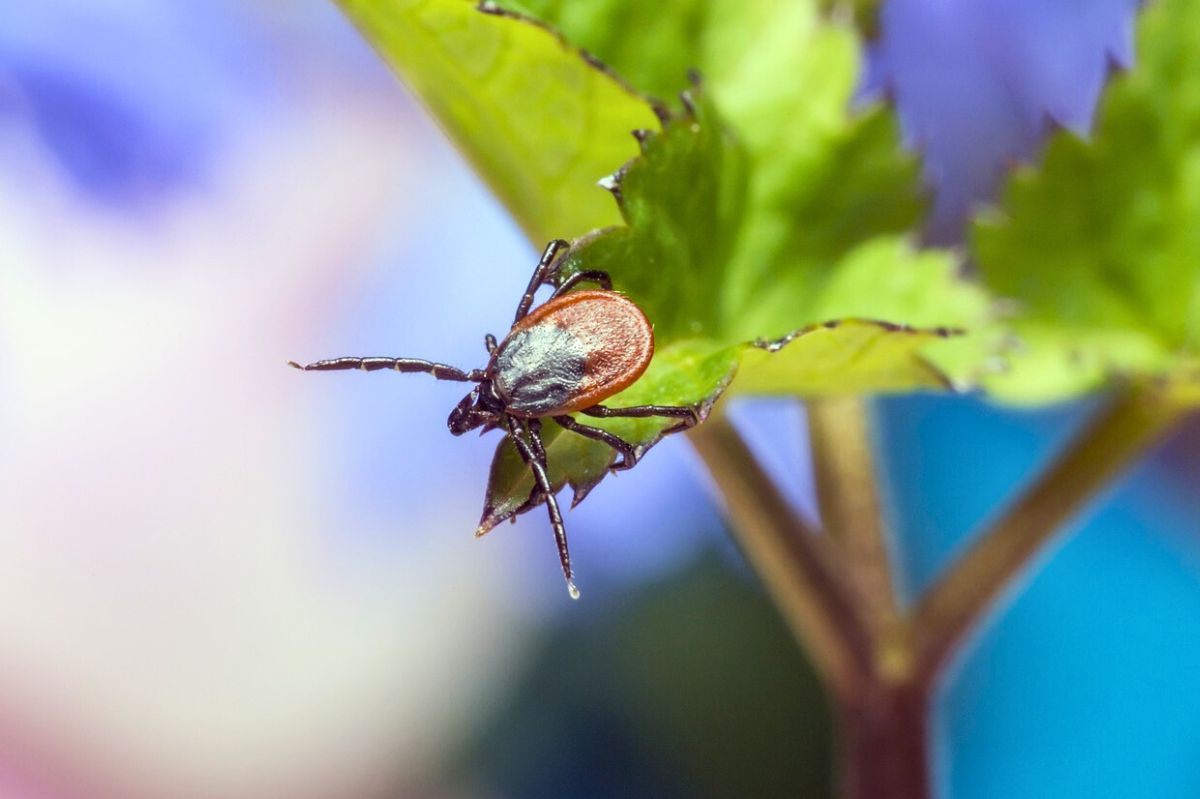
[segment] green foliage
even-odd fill
[[[608,404],[613,407],[650,404],[675,405],[694,405],[699,418],[705,418],[726,382],[732,377],[732,363],[727,354],[693,341],[684,341],[660,349],[644,377]],[[573,491],[573,505],[581,501],[605,476],[609,467],[616,459],[616,453],[607,445],[566,431],[551,420],[544,420],[542,436],[547,455],[550,482],[555,491],[569,485]],[[524,465],[514,444],[507,437],[498,444],[491,468],[478,535],[486,533],[500,523],[541,504],[540,499],[533,501],[535,484],[529,469]],[[596,419],[580,415],[578,419],[581,423],[614,431],[644,452],[661,440],[665,429],[679,423],[679,419]]]
[[[746,42],[730,41],[724,34],[728,27],[720,24],[719,17],[729,9],[729,4],[721,2],[712,3],[689,0],[663,0],[659,2],[633,2],[625,0],[500,0],[499,6],[546,23],[617,71],[626,80],[646,93],[661,99],[673,98],[686,87],[686,72],[725,52],[746,52]],[[746,3],[747,13],[754,14],[754,3]]]
[[[916,161],[898,147],[895,120],[884,107],[850,108],[859,72],[859,45],[853,28],[828,22],[814,2],[767,0],[643,3],[636,0],[524,0],[478,10],[463,0],[342,0],[343,4],[464,148],[535,240],[582,233],[562,270],[603,269],[642,307],[655,325],[658,353],[648,373],[609,406],[655,403],[694,406],[702,416],[723,389],[804,395],[941,388],[954,376],[968,378],[977,348],[947,343],[944,327],[970,327],[981,320],[987,307],[983,295],[959,281],[950,254],[915,251],[906,238],[925,210]],[[564,435],[546,422],[553,482],[586,493],[603,477],[615,454],[602,444]],[[530,507],[533,485],[510,442],[497,452],[481,530]],[[660,132],[650,102],[628,90],[574,47],[586,48],[643,93],[673,99],[693,66],[703,75]],[[656,442],[671,421],[612,419],[594,422],[645,448]],[[633,145],[632,130],[638,130],[642,153],[607,180],[616,204],[593,186],[620,165],[616,152]]]
[[[786,196],[772,191],[761,201],[754,187],[753,158],[724,125],[707,93],[697,88],[688,95],[689,110],[643,141],[643,155],[614,177],[611,185],[628,226],[602,231],[577,243],[562,264],[562,274],[600,268],[653,319],[660,350],[650,371],[629,389],[606,403],[615,407],[650,403],[695,405],[705,409],[726,389],[764,394],[814,395],[945,387],[952,380],[926,357],[924,346],[953,336],[942,324],[963,324],[981,318],[986,306],[982,295],[956,280],[952,262],[945,254],[917,251],[890,230],[888,214],[872,215],[870,197],[890,197],[901,190],[869,170],[871,148],[860,143],[878,138],[878,118],[869,118],[837,138],[828,148],[858,163],[846,167],[841,185],[829,187],[829,206],[817,201],[825,171],[812,181],[799,181],[791,196],[797,208],[786,212]],[[486,505],[517,513],[527,509],[533,484],[509,443],[500,445]],[[578,457],[556,482],[589,490],[602,479],[613,454],[604,444],[572,442],[572,448],[588,450],[588,457]],[[674,420],[610,419],[596,423],[647,449]],[[827,230],[787,230],[786,218],[836,216],[830,205],[842,210],[861,207],[859,226],[828,220]],[[912,319],[928,329],[870,319]],[[484,517],[498,522],[507,516],[488,511]],[[954,363],[952,354],[938,364]]]
[[[579,243],[567,257],[564,273],[595,268],[610,272],[617,286],[642,306],[654,321],[659,342],[691,341],[736,363],[754,341],[783,339],[808,326],[848,317],[909,321],[928,326],[962,325],[980,318],[986,306],[982,295],[957,280],[948,255],[914,250],[899,232],[911,221],[894,217],[897,196],[903,196],[910,175],[891,171],[895,158],[881,158],[885,165],[874,172],[871,141],[878,141],[878,117],[859,118],[825,142],[821,156],[807,161],[813,174],[796,176],[784,186],[770,169],[756,170],[754,154],[728,131],[708,94],[700,88],[689,94],[690,110],[644,141],[644,154],[615,177],[613,187],[628,227],[604,231]],[[905,357],[890,367],[886,386],[874,382],[870,375],[846,373],[860,364],[836,352],[839,341],[858,352],[863,324],[823,328],[831,363],[813,362],[791,385],[778,384],[779,368],[773,390],[805,395],[843,392],[850,382],[864,390],[905,389],[944,384],[921,358]],[[766,361],[756,358],[745,364],[730,389],[738,391]],[[921,338],[885,324],[875,333],[915,341]],[[828,167],[830,159],[842,161],[844,168]],[[840,173],[838,185],[826,177]]]
[[[662,0],[653,3],[634,0],[500,0],[497,5],[545,22],[611,66],[640,90],[667,101],[686,88],[687,70],[697,69],[713,80],[721,79],[717,94],[732,94],[743,79],[750,78],[759,83],[755,90],[762,92],[765,76],[773,76],[784,84],[794,73],[787,71],[803,59],[787,51],[789,41],[797,51],[810,44],[811,33],[819,23],[815,10],[861,22],[873,32],[878,0],[746,0],[737,3],[730,0]],[[777,88],[789,92],[786,84]]]
[[[349,16],[425,104],[538,246],[553,238],[576,236],[618,220],[609,198],[594,185],[598,178],[613,171],[637,152],[629,131],[657,124],[649,104],[543,26],[483,12],[464,0],[337,0]]]
[[[1052,401],[1092,390],[1112,380],[1154,381],[1188,403],[1200,399],[1200,1],[1160,0],[1142,13],[1139,37],[1139,63],[1133,71],[1116,79],[1106,94],[1090,142],[1062,132],[1049,145],[1041,169],[1021,171],[1008,189],[1002,212],[979,221],[973,243],[983,277],[996,294],[1016,300],[1019,311],[1012,321],[1023,347],[1012,355],[1012,370],[989,381],[988,388],[1005,398],[1028,402]]]
[[[542,437],[547,456],[548,474],[555,492],[568,484],[573,488],[575,505],[597,484],[616,455],[609,447],[568,432],[551,421],[544,428]],[[491,467],[483,512],[475,535],[480,536],[488,532],[500,523],[530,509],[540,503],[530,501],[535,485],[529,468],[525,466],[514,444],[506,436],[497,448]]]
[[[655,324],[659,342],[705,338],[715,352],[839,317],[869,317],[908,325],[963,326],[979,322],[987,306],[982,294],[957,281],[950,254],[916,251],[904,241],[925,210],[915,160],[899,148],[893,116],[882,106],[850,109],[859,71],[859,45],[852,29],[823,20],[815,3],[790,0],[673,0],[651,4],[622,0],[508,0],[506,6],[532,15],[562,31],[569,40],[595,54],[642,91],[667,98],[683,87],[690,66],[703,73],[703,90],[691,89],[693,107],[675,115],[663,134],[645,137],[642,156],[616,175],[614,188],[626,227],[584,239],[571,255],[566,269],[600,268],[611,272],[618,287],[641,304]],[[912,362],[910,385],[887,384],[893,389],[930,385],[927,364]],[[846,376],[829,373],[823,389],[838,388]],[[805,393],[823,391],[807,379],[800,387]],[[851,292],[854,283],[869,290]]]

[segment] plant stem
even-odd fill
[[[855,602],[854,594],[827,548],[825,538],[805,526],[725,416],[717,410],[706,422],[693,430],[689,437],[725,499],[734,536],[762,579],[778,607],[815,666],[840,702],[852,701],[868,679],[872,668],[872,648],[870,634]]]
[[[822,516],[835,541],[807,528],[760,466],[732,425],[718,412],[689,435],[725,498],[735,536],[832,693],[841,727],[841,795],[847,799],[924,799],[930,795],[929,720],[931,693],[947,657],[1003,590],[1064,523],[1124,468],[1155,443],[1187,410],[1151,392],[1139,391],[1119,396],[928,592],[909,615],[897,608],[884,529],[873,475],[869,415],[860,400],[830,399],[809,403],[809,420]]]
[[[871,686],[857,704],[840,707],[840,734],[839,795],[843,799],[927,799],[931,794],[929,744],[930,735],[928,694],[922,686],[909,684]]]
[[[1183,415],[1186,409],[1147,391],[1132,391],[1117,398],[1004,514],[923,597],[912,615],[917,675],[929,685],[961,639],[984,615],[1002,591],[1027,566],[1033,557],[1083,505],[1095,498],[1097,492],[1153,444]]]
[[[807,406],[811,448],[823,526],[840,545],[847,571],[870,622],[878,632],[894,623],[898,615],[888,547],[875,478],[869,404],[860,397],[829,397],[809,400]]]

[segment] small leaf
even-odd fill
[[[988,380],[987,387],[1001,398],[1016,402],[1048,402],[1068,398],[1115,381],[1151,382],[1178,388],[1179,396],[1194,397],[1195,362],[1200,355],[1200,1],[1163,0],[1147,6],[1140,20],[1137,69],[1114,80],[1106,92],[1090,142],[1062,132],[1050,144],[1039,169],[1024,169],[1014,176],[1006,194],[1002,213],[986,214],[975,226],[973,245],[982,276],[998,295],[1013,299],[1017,312],[1011,321],[1022,345],[1013,353],[1010,370]]]
[[[549,479],[555,492],[569,484],[578,502],[598,483],[615,457],[615,452],[605,444],[571,434],[553,422],[544,422],[541,437],[546,451]],[[525,464],[510,437],[505,437],[498,445],[490,471],[483,512],[476,535],[483,535],[502,522],[541,504],[541,499],[533,501],[535,482],[529,467]]]
[[[702,341],[678,343],[658,352],[644,377],[628,389],[604,403],[608,407],[617,408],[648,404],[659,405],[694,406],[699,420],[705,419],[736,367],[736,353]],[[565,430],[551,420],[543,420],[542,438],[546,450],[550,481],[555,491],[569,485],[573,490],[572,506],[576,505],[601,481],[616,458],[616,453],[607,445]],[[503,521],[543,504],[544,498],[534,495],[535,481],[511,440],[507,438],[498,446],[492,465],[478,535],[482,535]],[[615,418],[601,419],[575,414],[577,422],[613,432],[640,449],[643,454],[660,441],[667,430],[678,425],[681,420],[669,418]]]
[[[898,327],[964,327],[982,322],[988,315],[987,296],[958,279],[955,261],[948,253],[915,249],[905,236],[876,232],[901,223],[865,213],[850,214],[861,226],[827,220],[810,183],[801,181],[792,195],[797,218],[813,217],[822,232],[795,231],[785,224],[779,210],[783,196],[772,196],[762,208],[750,183],[754,171],[744,147],[727,132],[713,103],[705,92],[696,88],[689,97],[692,110],[643,143],[644,155],[619,172],[613,185],[628,227],[609,230],[578,241],[564,261],[563,274],[598,269],[611,273],[615,286],[635,300],[655,323],[656,336],[663,343],[701,338],[740,357],[745,344],[779,338],[804,327],[854,317],[879,319]],[[829,349],[830,360],[805,364],[792,393],[809,394],[819,385],[853,384],[863,391],[911,389],[930,385],[930,362],[915,356],[921,345],[943,339],[918,336],[902,348],[884,348],[900,357],[884,383],[876,386],[865,376],[845,373],[859,364],[882,376],[877,364],[854,360],[849,354],[862,351],[861,332],[854,325],[822,334],[822,340],[845,347],[842,353]],[[830,187],[823,196],[844,211],[860,204],[873,190],[852,188],[857,173],[868,187],[875,184],[860,167],[843,170],[850,186]],[[957,381],[965,381],[978,360],[945,350],[945,365],[954,364]],[[755,357],[743,368],[733,386],[736,391],[763,362]],[[781,391],[781,370],[773,370],[772,392]],[[840,141],[834,148],[846,154],[863,152]],[[828,369],[828,379],[814,382],[811,370]],[[869,138],[879,135],[872,125],[857,129]],[[890,189],[876,198],[886,204]]]
[[[945,389],[954,387],[949,376],[921,355],[922,349],[932,342],[944,340],[960,335],[962,331],[945,328],[918,328],[866,319],[845,319],[807,326],[774,341],[759,341],[742,357],[742,374],[736,385],[737,391],[752,394],[856,395],[867,392],[911,390],[915,388]]]
[[[617,408],[646,405],[656,405],[694,408],[698,419],[703,421],[734,377],[738,362],[738,350],[706,339],[688,339],[675,342],[659,349],[649,369],[634,385],[603,403],[606,407]],[[646,450],[658,442],[664,431],[677,426],[680,420],[675,418],[615,418],[601,419],[578,415],[577,421],[605,429]]]
[[[610,199],[594,184],[637,153],[630,131],[658,125],[650,104],[548,29],[523,18],[496,12],[486,13],[467,0],[338,0],[341,6],[425,104],[538,246],[553,238],[580,235],[618,220]]]

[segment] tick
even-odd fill
[[[545,502],[567,588],[573,599],[578,597],[563,518],[551,484],[541,433],[543,419],[549,418],[568,431],[604,443],[614,449],[621,458],[609,467],[614,472],[633,468],[644,450],[608,431],[576,421],[573,412],[596,418],[629,417],[664,417],[680,420],[663,433],[679,432],[695,425],[701,419],[696,407],[653,405],[612,408],[600,403],[636,382],[650,364],[654,350],[653,328],[639,306],[613,289],[609,274],[599,271],[581,271],[561,280],[559,272],[569,245],[558,239],[547,246],[518,305],[512,327],[500,343],[491,333],[484,337],[489,358],[485,368],[466,371],[448,365],[419,359],[382,357],[341,357],[303,365],[289,361],[290,366],[307,371],[345,370],[423,372],[437,379],[477,384],[452,410],[446,424],[455,437],[476,429],[505,431],[536,483],[530,500]],[[554,289],[547,302],[534,308],[535,294],[545,285]],[[574,291],[584,282],[600,288]]]

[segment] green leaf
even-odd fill
[[[1002,213],[991,213],[977,223],[972,241],[982,275],[996,294],[1013,299],[1019,310],[1011,322],[1021,342],[1008,372],[988,380],[989,390],[1013,402],[1048,402],[1094,390],[1113,380],[1151,381],[1184,398],[1198,395],[1196,364],[1200,351],[1200,1],[1162,0],[1144,10],[1139,25],[1139,66],[1114,80],[1105,95],[1090,142],[1063,132],[1050,143],[1040,168],[1020,170],[1008,188]]]
[[[656,328],[658,353],[646,375],[607,405],[676,404],[707,410],[727,385],[751,391],[800,394],[910,390],[966,380],[978,361],[979,348],[948,341],[945,328],[976,324],[986,313],[986,298],[959,281],[952,254],[917,251],[908,236],[925,211],[917,163],[899,147],[895,119],[882,105],[851,108],[860,66],[859,41],[851,26],[828,23],[814,1],[778,0],[643,3],[638,0],[512,0],[506,9],[535,15],[562,31],[572,46],[519,18],[476,13],[462,0],[342,2],[416,89],[536,240],[573,235],[578,238],[561,270],[602,269],[646,311]],[[614,456],[607,446],[566,433],[547,420],[544,431],[552,482],[584,494],[602,479]],[[503,442],[493,466],[482,530],[538,504],[532,479],[510,442]],[[705,77],[660,133],[650,106],[571,48],[586,47],[644,94],[673,99],[695,66]],[[673,420],[578,419],[607,428],[646,450]],[[618,170],[607,184],[619,200],[598,210],[590,184],[630,159],[613,157],[617,149],[634,146],[627,132],[638,128],[643,153]],[[785,339],[790,343],[771,356],[754,342]]]
[[[706,336],[725,345],[779,337],[804,326],[842,317],[867,317],[916,326],[978,326],[988,313],[986,295],[959,280],[954,256],[944,252],[920,252],[908,243],[909,232],[922,218],[925,200],[915,159],[900,148],[894,116],[882,105],[851,108],[860,66],[859,42],[852,28],[823,20],[815,3],[792,0],[723,0],[645,4],[628,0],[523,0],[520,7],[562,30],[571,41],[589,49],[642,90],[655,93],[675,90],[689,65],[702,71],[704,91],[693,98],[696,111],[680,114],[662,134],[645,138],[642,156],[617,175],[617,196],[627,228],[585,240],[566,269],[601,268],[612,272],[618,288],[634,297],[648,313],[660,338]],[[950,359],[965,381],[978,362],[962,355]],[[915,385],[924,385],[925,363],[913,369]]]
[[[818,234],[785,234],[777,251],[765,251],[746,222],[756,221],[747,154],[721,123],[705,93],[697,91],[688,99],[693,111],[671,121],[663,134],[644,139],[644,154],[615,177],[612,186],[629,226],[602,231],[576,242],[561,264],[561,275],[596,269],[609,272],[617,288],[635,300],[654,321],[658,351],[650,368],[632,387],[604,404],[615,407],[645,404],[697,405],[703,416],[725,389],[758,394],[816,395],[947,388],[954,380],[945,367],[962,360],[952,349],[933,359],[929,344],[952,345],[959,332],[944,325],[982,318],[987,306],[982,295],[957,281],[953,260],[943,253],[916,250],[903,235],[868,236],[846,252],[832,240],[854,241],[848,226]],[[603,444],[585,441],[547,422],[556,443],[571,438],[570,451],[546,447],[554,486],[573,485],[578,499],[602,480],[615,454]],[[485,504],[485,528],[539,505],[540,497],[531,502],[534,481],[507,442],[499,449]],[[675,420],[657,419],[593,419],[579,415],[577,421],[602,427],[647,450]],[[778,288],[768,283],[766,270],[737,269],[744,249],[773,260]],[[900,310],[924,328],[883,321]]]
[[[871,392],[904,391],[916,388],[954,388],[948,375],[920,353],[927,345],[958,335],[959,331],[943,328],[919,328],[865,319],[842,319],[801,328],[776,341],[760,341],[744,355],[742,361],[743,373],[738,382],[739,391],[754,394],[854,395]]]
[[[701,340],[676,343],[658,351],[646,374],[635,384],[604,404],[616,408],[647,404],[694,406],[699,420],[705,419],[736,366],[736,354]],[[601,481],[617,455],[607,445],[564,430],[552,420],[543,420],[542,434],[550,480],[555,491],[569,485],[573,490],[572,506],[576,505]],[[498,446],[491,468],[478,535],[482,535],[500,523],[541,504],[541,497],[534,499],[534,479],[510,439],[506,438]],[[621,418],[599,419],[576,414],[578,422],[613,432],[645,452],[657,443],[680,420],[659,418]]]
[[[548,29],[527,20],[500,13],[485,13],[466,0],[338,0],[343,9],[425,104],[538,246],[555,237],[576,236],[617,221],[616,209],[595,183],[637,153],[629,132],[658,124],[650,104]]]
[[[908,233],[924,212],[916,162],[899,149],[895,119],[881,106],[850,109],[858,71],[857,39],[849,29],[823,23],[811,3],[784,2],[719,3],[654,6],[654,14],[681,9],[690,20],[721,20],[721,27],[695,33],[699,39],[732,43],[699,53],[697,61],[656,50],[648,61],[598,48],[624,75],[627,66],[639,71],[634,85],[651,92],[666,87],[646,64],[699,64],[705,72],[703,87],[693,85],[661,133],[641,135],[642,153],[608,181],[626,224],[577,239],[560,268],[563,276],[585,270],[608,271],[617,289],[634,298],[654,323],[659,352],[649,372],[608,406],[653,403],[710,405],[723,390],[808,396],[854,392],[903,391],[969,383],[990,337],[957,336],[956,328],[977,324],[987,316],[987,296],[959,280],[955,258],[949,253],[917,250]],[[532,481],[512,455],[489,488],[489,508],[502,508],[495,521],[531,508]],[[603,478],[613,455],[600,443],[574,444],[597,452],[566,465],[556,482],[589,490]],[[600,424],[633,442],[649,446],[670,420],[577,420]],[[561,3],[563,14],[622,9],[638,18],[649,10],[639,3]],[[608,28],[644,45],[662,30],[623,23]],[[772,354],[759,343],[787,341]],[[571,455],[548,451],[550,464]]]
[[[548,477],[555,492],[569,484],[575,493],[573,505],[581,501],[603,476],[615,457],[615,452],[605,445],[568,432],[553,422],[546,422],[541,435],[547,458]],[[533,499],[535,483],[529,468],[525,465],[510,437],[506,437],[499,443],[492,462],[482,516],[475,535],[481,536],[502,522],[541,504]]]
[[[739,361],[751,342],[778,339],[807,327],[850,317],[886,321],[877,333],[906,340],[872,352],[894,354],[899,360],[884,372],[876,360],[850,357],[863,349],[863,324],[833,326],[820,335],[826,359],[803,364],[789,387],[781,382],[789,371],[757,357],[748,360],[730,390],[738,391],[769,384],[772,391],[806,395],[839,392],[851,384],[861,391],[890,391],[947,385],[946,375],[931,376],[931,364],[921,352],[922,345],[947,338],[936,330],[914,337],[908,327],[959,328],[980,321],[987,312],[987,297],[958,279],[953,258],[947,253],[917,250],[909,242],[900,220],[847,209],[886,204],[901,190],[866,167],[873,146],[857,146],[879,136],[878,116],[846,122],[849,129],[827,140],[826,158],[846,158],[841,184],[831,180],[835,170],[816,160],[813,180],[797,180],[789,194],[755,192],[753,158],[724,125],[711,99],[699,89],[690,96],[692,111],[669,122],[662,134],[645,138],[642,155],[616,177],[613,186],[628,227],[605,231],[579,241],[565,259],[563,274],[596,268],[611,273],[615,286],[636,301],[655,323],[656,337],[666,343],[703,337]],[[788,362],[815,344],[811,342],[780,350]],[[770,368],[770,380],[755,381],[754,371]],[[842,213],[850,214],[859,224],[843,222]],[[946,364],[957,363],[953,353],[943,355]],[[963,380],[971,360],[962,359]]]
[[[688,70],[697,69],[707,74],[731,74],[743,60],[752,57],[755,43],[769,34],[784,5],[774,0],[750,0],[739,5],[727,0],[712,0],[702,3],[691,0],[664,0],[654,3],[620,0],[500,0],[502,6],[543,21],[618,72],[630,84],[663,101],[671,101],[687,87]]]
[[[603,61],[644,92],[667,101],[686,88],[687,70],[697,69],[710,79],[723,81],[713,89],[720,95],[727,87],[733,91],[744,76],[754,81],[760,94],[768,76],[784,84],[794,75],[787,69],[800,61],[785,45],[806,46],[807,33],[818,22],[816,10],[860,22],[866,31],[872,34],[879,0],[705,0],[657,0],[499,0],[499,6],[543,21]]]

